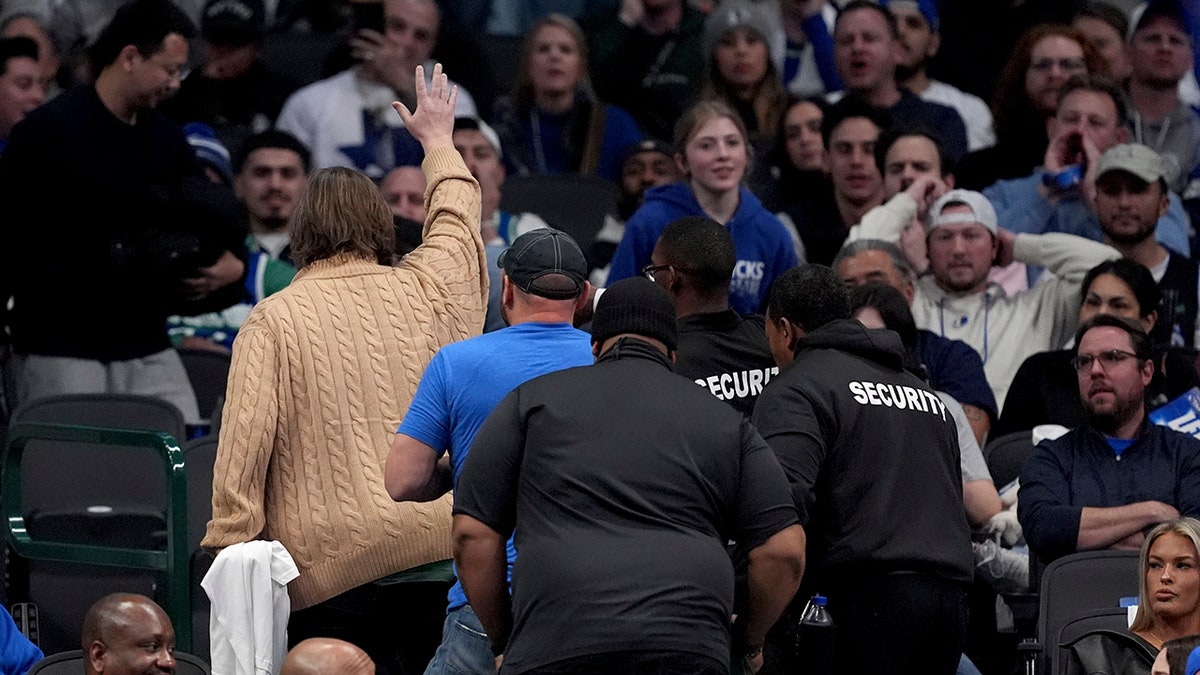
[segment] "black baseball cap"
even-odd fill
[[[578,297],[584,288],[588,267],[585,257],[575,241],[567,233],[551,228],[540,228],[521,235],[499,256],[498,265],[516,287],[527,293],[551,299],[568,299]]]

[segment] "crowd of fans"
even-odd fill
[[[1074,551],[1114,547],[1142,551],[1139,616],[1126,634],[1083,640],[1071,648],[1079,672],[1141,672],[1200,626],[1200,439],[1159,425],[1155,410],[1182,402],[1200,382],[1200,239],[1200,8],[1187,0],[1018,2],[1001,14],[956,0],[577,0],[573,2],[374,0],[0,0],[0,201],[7,204],[0,279],[12,407],[46,395],[94,392],[147,394],[172,401],[199,434],[214,412],[200,409],[178,353],[183,348],[232,354],[206,548],[262,539],[281,540],[301,573],[291,584],[291,639],[328,656],[327,637],[355,642],[379,672],[449,672],[456,662],[514,672],[615,672],[670,663],[698,672],[721,671],[723,652],[751,672],[818,668],[819,639],[800,629],[800,613],[812,595],[826,595],[837,626],[832,672],[852,673],[887,654],[884,672],[1007,672],[1012,662],[975,648],[1012,619],[967,597],[1035,591],[1038,569]],[[507,180],[527,176],[595,177],[617,194],[615,209],[578,241],[548,226],[548,214],[503,209]],[[692,603],[692,638],[659,626],[671,607],[637,600],[649,577],[729,566],[737,572],[735,592],[663,589],[664,598]],[[403,582],[418,568],[454,556],[459,570],[444,620],[397,638],[385,626],[394,612],[428,616],[431,602]],[[642,584],[579,584],[580,603],[555,604],[557,579],[581,573],[553,556],[547,532],[569,528],[560,555],[595,555],[600,574],[643,573]],[[678,541],[674,566],[654,551],[678,533],[643,540],[626,507],[714,535]],[[989,469],[989,444],[1018,435],[1032,448],[1017,482],[997,486]],[[573,480],[579,459],[538,455],[566,423],[582,456],[655,445],[624,464],[598,459]],[[725,405],[700,415],[660,377],[666,367]],[[696,481],[712,498],[702,509],[682,495],[649,499],[673,480]],[[707,651],[688,641],[712,628],[699,606],[742,619],[718,624]],[[672,448],[695,462],[669,481],[658,458]],[[746,460],[730,469],[701,450],[723,441]],[[628,528],[629,560],[594,549]],[[711,470],[768,486],[752,500]],[[590,508],[609,529],[589,531],[568,515]],[[628,605],[587,605],[589,591]],[[593,375],[550,375],[596,362]],[[1119,651],[1125,666],[1096,671]],[[599,495],[589,507],[570,490]]]

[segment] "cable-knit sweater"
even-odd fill
[[[301,575],[288,586],[293,610],[303,609],[365,583],[411,567],[451,557],[451,496],[430,503],[394,502],[384,488],[383,469],[394,434],[407,409],[427,363],[442,345],[480,334],[485,314],[488,281],[480,227],[480,189],[452,148],[436,148],[427,154],[423,167],[427,176],[425,242],[393,268],[360,257],[342,256],[316,261],[302,269],[288,287],[256,305],[235,340],[214,476],[212,518],[202,545],[214,549],[254,539],[280,540],[296,562]]]

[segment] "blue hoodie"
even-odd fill
[[[777,218],[763,207],[760,201],[746,187],[740,187],[738,208],[726,225],[733,238],[737,259],[730,286],[730,305],[737,312],[743,314],[760,312],[765,305],[768,290],[775,278],[798,263],[793,241],[787,230]],[[639,275],[643,267],[651,263],[651,255],[658,238],[667,225],[678,219],[689,216],[706,216],[690,187],[683,182],[647,190],[644,203],[628,220],[624,235],[615,252],[607,281],[609,285],[618,280]]]

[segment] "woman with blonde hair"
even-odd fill
[[[1145,535],[1139,559],[1139,603],[1135,618],[1127,631],[1097,630],[1088,633],[1068,645],[1071,655],[1067,673],[1074,674],[1102,675],[1106,673],[1125,675],[1148,675],[1158,653],[1167,641],[1200,633],[1200,520],[1190,517],[1182,517],[1160,523]]]
[[[689,216],[707,217],[726,227],[733,238],[737,259],[730,283],[729,303],[732,308],[742,314],[762,311],[771,281],[798,262],[794,240],[779,219],[765,208],[756,196],[742,184],[750,159],[746,130],[739,116],[723,102],[701,100],[686,111],[677,124],[675,137],[676,161],[684,175],[684,181],[647,190],[644,203],[628,220],[625,233],[615,252],[607,283],[645,273],[665,288],[671,288],[675,277],[690,273],[686,266],[653,265],[652,254],[659,236],[670,222]]]
[[[588,77],[587,42],[578,24],[566,15],[552,13],[537,21],[526,34],[512,96],[497,100],[494,113],[494,125],[501,139],[504,160],[509,171],[518,175],[574,173],[595,174],[617,182],[620,176],[622,155],[625,149],[642,139],[642,134],[630,114],[619,107],[603,103],[596,98]]]

